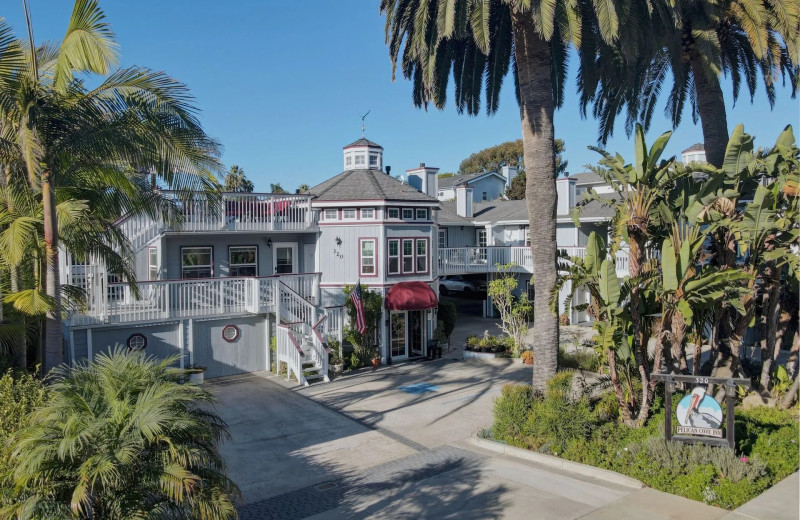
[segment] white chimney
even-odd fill
[[[565,177],[557,179],[557,215],[567,215],[575,205],[575,188],[576,180]]]
[[[456,210],[458,215],[465,218],[473,218],[473,188],[464,183],[455,187],[456,199]]]
[[[406,170],[408,180],[408,184],[414,187],[419,191],[437,199],[438,191],[438,175],[439,168],[426,166],[425,163],[420,163],[419,167],[414,169]]]
[[[501,173],[506,180],[506,188],[510,188],[513,180],[518,174],[518,170],[517,167],[509,166],[502,166]]]

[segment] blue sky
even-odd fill
[[[371,109],[366,122],[366,136],[385,147],[384,164],[391,165],[395,174],[424,163],[455,172],[461,160],[476,151],[520,136],[519,112],[508,77],[501,100],[501,109],[493,116],[460,116],[450,104],[444,111],[414,109],[409,83],[401,78],[391,82],[391,66],[383,36],[384,18],[378,14],[378,1],[344,0],[319,2],[176,0],[99,0],[119,40],[122,66],[139,65],[165,71],[189,85],[198,102],[206,131],[223,143],[225,165],[239,164],[262,192],[273,182],[291,191],[303,182],[312,186],[342,171],[341,147],[360,137],[360,115]],[[743,121],[746,130],[757,137],[756,145],[770,146],[786,123],[798,128],[798,99],[791,100],[789,90],[781,87],[775,107],[771,112],[762,87],[751,104],[747,94],[732,108],[730,81],[724,80],[730,126]],[[598,155],[585,147],[596,142],[597,121],[580,119],[572,69],[565,106],[555,115],[555,135],[565,140],[570,173],[579,172],[583,164],[596,162]],[[72,0],[30,0],[36,40],[59,40],[63,35],[72,6]],[[666,151],[670,156],[703,139],[702,131],[686,112]],[[633,150],[620,119],[615,137],[606,148],[632,159]],[[24,37],[21,2],[5,2],[0,13]],[[671,127],[663,112],[663,101],[652,125],[649,140]]]

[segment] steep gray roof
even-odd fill
[[[480,172],[482,173],[477,173],[457,175],[451,177],[439,178],[438,183],[439,188],[451,188],[465,182],[468,183],[480,177],[488,175],[495,175],[499,176],[504,180],[506,179],[496,172]]]
[[[438,214],[438,220],[441,225],[473,225],[472,220],[459,216],[456,209],[456,201],[446,201],[442,203],[441,209]]]
[[[310,189],[308,193],[314,195],[316,200],[323,201],[372,200],[398,200],[405,201],[438,202],[438,200],[423,193],[410,186],[399,181],[379,170],[354,169],[346,171]]]
[[[593,184],[605,183],[605,180],[599,175],[595,173],[590,171],[571,175],[567,178],[576,180],[576,186],[580,186],[584,185]]]
[[[683,151],[682,153],[690,152],[695,151],[704,151],[704,144],[702,143],[696,143],[691,146]]]
[[[348,148],[356,146],[366,146],[377,147],[382,149],[383,147],[378,144],[371,141],[363,137],[352,143],[345,146],[344,148]]]
[[[449,223],[461,225],[463,221],[470,222],[474,221],[481,222],[528,221],[529,217],[525,200],[507,200],[500,199],[493,201],[473,203],[473,219],[466,219],[457,215],[455,200],[442,203],[442,210],[439,215],[440,223]],[[604,206],[601,202],[593,200],[585,203],[580,216],[587,219],[601,218],[608,219],[612,218],[614,213],[612,209]],[[603,194],[600,198],[611,199],[615,198],[614,194]],[[569,214],[557,215],[558,218],[568,218]]]

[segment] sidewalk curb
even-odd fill
[[[631,488],[640,489],[647,487],[640,481],[612,471],[583,464],[548,455],[511,446],[498,442],[472,436],[470,442],[479,447],[515,458],[527,460],[535,463],[592,478]]]

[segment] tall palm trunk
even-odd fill
[[[558,317],[548,309],[549,296],[557,282],[556,251],[556,213],[557,201],[553,119],[554,111],[550,67],[550,45],[536,33],[531,12],[516,12],[511,13],[518,79],[523,148],[527,175],[526,182],[526,198],[529,217],[534,279],[536,295],[534,302],[534,353],[535,359],[532,384],[535,392],[543,394],[546,388],[546,381],[556,373],[559,338]]]
[[[53,306],[46,316],[44,355],[44,374],[49,373],[51,369],[61,364],[63,359],[62,348],[62,332],[60,282],[56,207],[55,196],[52,183],[52,174],[50,170],[45,170],[42,174],[42,180],[41,184],[43,205],[46,266],[45,286],[47,295],[54,300]]]
[[[714,166],[721,167],[724,160],[725,152],[729,138],[724,97],[718,77],[709,77],[698,53],[694,51],[690,59],[690,65],[692,70],[698,111],[701,120],[704,142],[704,147],[707,161]]]

